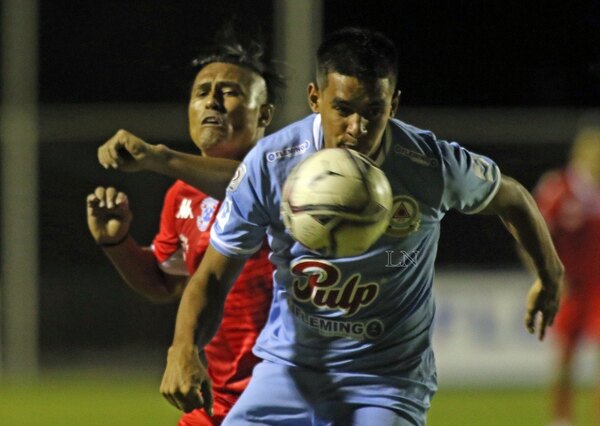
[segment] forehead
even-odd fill
[[[250,86],[261,79],[261,77],[253,71],[248,68],[233,64],[219,62],[215,62],[207,65],[197,73],[194,83],[197,84],[201,84],[207,82],[230,82],[237,83],[243,86]]]
[[[388,100],[393,96],[394,86],[391,78],[373,78],[363,79],[353,76],[349,76],[333,72],[327,73],[327,83],[323,95],[330,97],[337,98],[349,101],[358,101],[368,103]]]

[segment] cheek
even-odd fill
[[[387,124],[387,119],[378,119],[378,120],[370,122],[367,126],[368,134],[370,134],[374,136],[377,136],[381,134],[385,128]]]
[[[201,102],[197,101],[191,101],[188,105],[188,116],[190,120],[193,120],[198,118],[202,111],[202,107]]]
[[[258,120],[258,115],[257,111],[248,110],[244,108],[237,108],[239,109],[230,110],[229,114],[229,118],[230,126],[234,129],[239,131],[240,130],[249,129],[254,127]]]

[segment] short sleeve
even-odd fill
[[[166,193],[161,214],[159,231],[155,236],[151,248],[161,268],[168,273],[178,275],[187,275],[187,272],[179,241],[179,237],[175,227],[175,208],[177,192],[175,184]]]
[[[211,230],[211,245],[222,254],[228,257],[238,257],[247,258],[260,249],[263,243],[267,228],[270,222],[266,207],[265,197],[270,197],[270,187],[268,178],[259,161],[260,158],[255,149],[249,153],[244,162],[240,165],[228,187],[226,196],[221,206],[214,224]]]
[[[471,152],[455,142],[438,141],[441,153],[444,188],[441,205],[441,209],[446,211],[452,208],[466,214],[474,214],[484,209],[494,197],[500,185],[501,175],[499,168],[492,160],[484,156]]]

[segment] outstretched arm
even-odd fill
[[[157,260],[149,248],[142,247],[129,235],[129,231],[132,215],[126,194],[111,187],[98,187],[87,198],[87,220],[89,229],[92,236],[124,280],[133,290],[150,300],[157,303],[164,303],[174,301],[180,296],[187,281],[187,276],[177,276],[164,273],[158,266]]]
[[[543,218],[529,192],[518,181],[506,176],[502,176],[499,189],[495,197],[481,213],[498,215],[506,227],[530,258],[537,274],[538,278],[531,288],[528,295],[525,325],[531,333],[537,332],[540,341],[544,338],[547,327],[551,325],[558,309],[560,294],[562,288],[564,276],[564,269],[553,244],[550,234]],[[536,324],[538,313],[541,317],[538,324]]]
[[[98,148],[98,159],[101,165],[106,168],[113,168],[128,172],[139,171],[149,171],[161,174],[176,179],[180,179],[197,188],[206,194],[219,200],[224,198],[225,191],[240,162],[223,158],[211,158],[179,152],[160,144],[156,145],[149,144],[126,130],[119,130],[115,135]]]
[[[199,267],[192,277],[183,293],[177,315],[173,342],[168,351],[167,362],[160,389],[162,394],[172,405],[186,412],[203,407],[210,413],[212,409],[212,399],[208,374],[198,355],[214,335],[220,325],[225,299],[229,290],[237,278],[246,261],[223,256],[210,245]]]

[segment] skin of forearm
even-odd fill
[[[504,207],[496,212],[506,227],[525,251],[530,259],[538,275],[546,284],[555,282],[563,276],[564,271],[554,246],[547,226],[532,197],[524,187],[512,178],[504,177],[506,187]]]
[[[168,176],[172,178],[182,180],[214,198],[220,200],[224,198],[226,189],[237,168],[241,164],[237,161],[223,158],[212,158],[184,153],[173,150],[164,145],[156,145],[155,150],[155,154],[159,160],[151,162],[151,171]]]
[[[187,279],[184,277],[178,277],[174,280],[167,279],[166,275],[158,266],[156,259],[150,249],[139,246],[134,239],[130,236],[126,241],[119,245],[114,247],[106,247],[102,249],[127,285],[138,293],[154,303],[167,303],[175,301],[179,295],[180,289],[176,281],[183,283]]]
[[[189,281],[183,293],[177,314],[173,346],[190,347],[196,343],[202,350],[216,332],[221,321],[225,300],[229,290],[238,277],[245,263],[245,260],[228,258],[218,253],[210,244],[199,267]]]
[[[195,344],[201,349],[209,342],[216,333],[222,318],[225,295],[215,290],[223,287],[212,275],[202,276],[195,275],[186,288],[182,296],[176,320],[175,332],[173,342],[173,346],[187,346]]]

